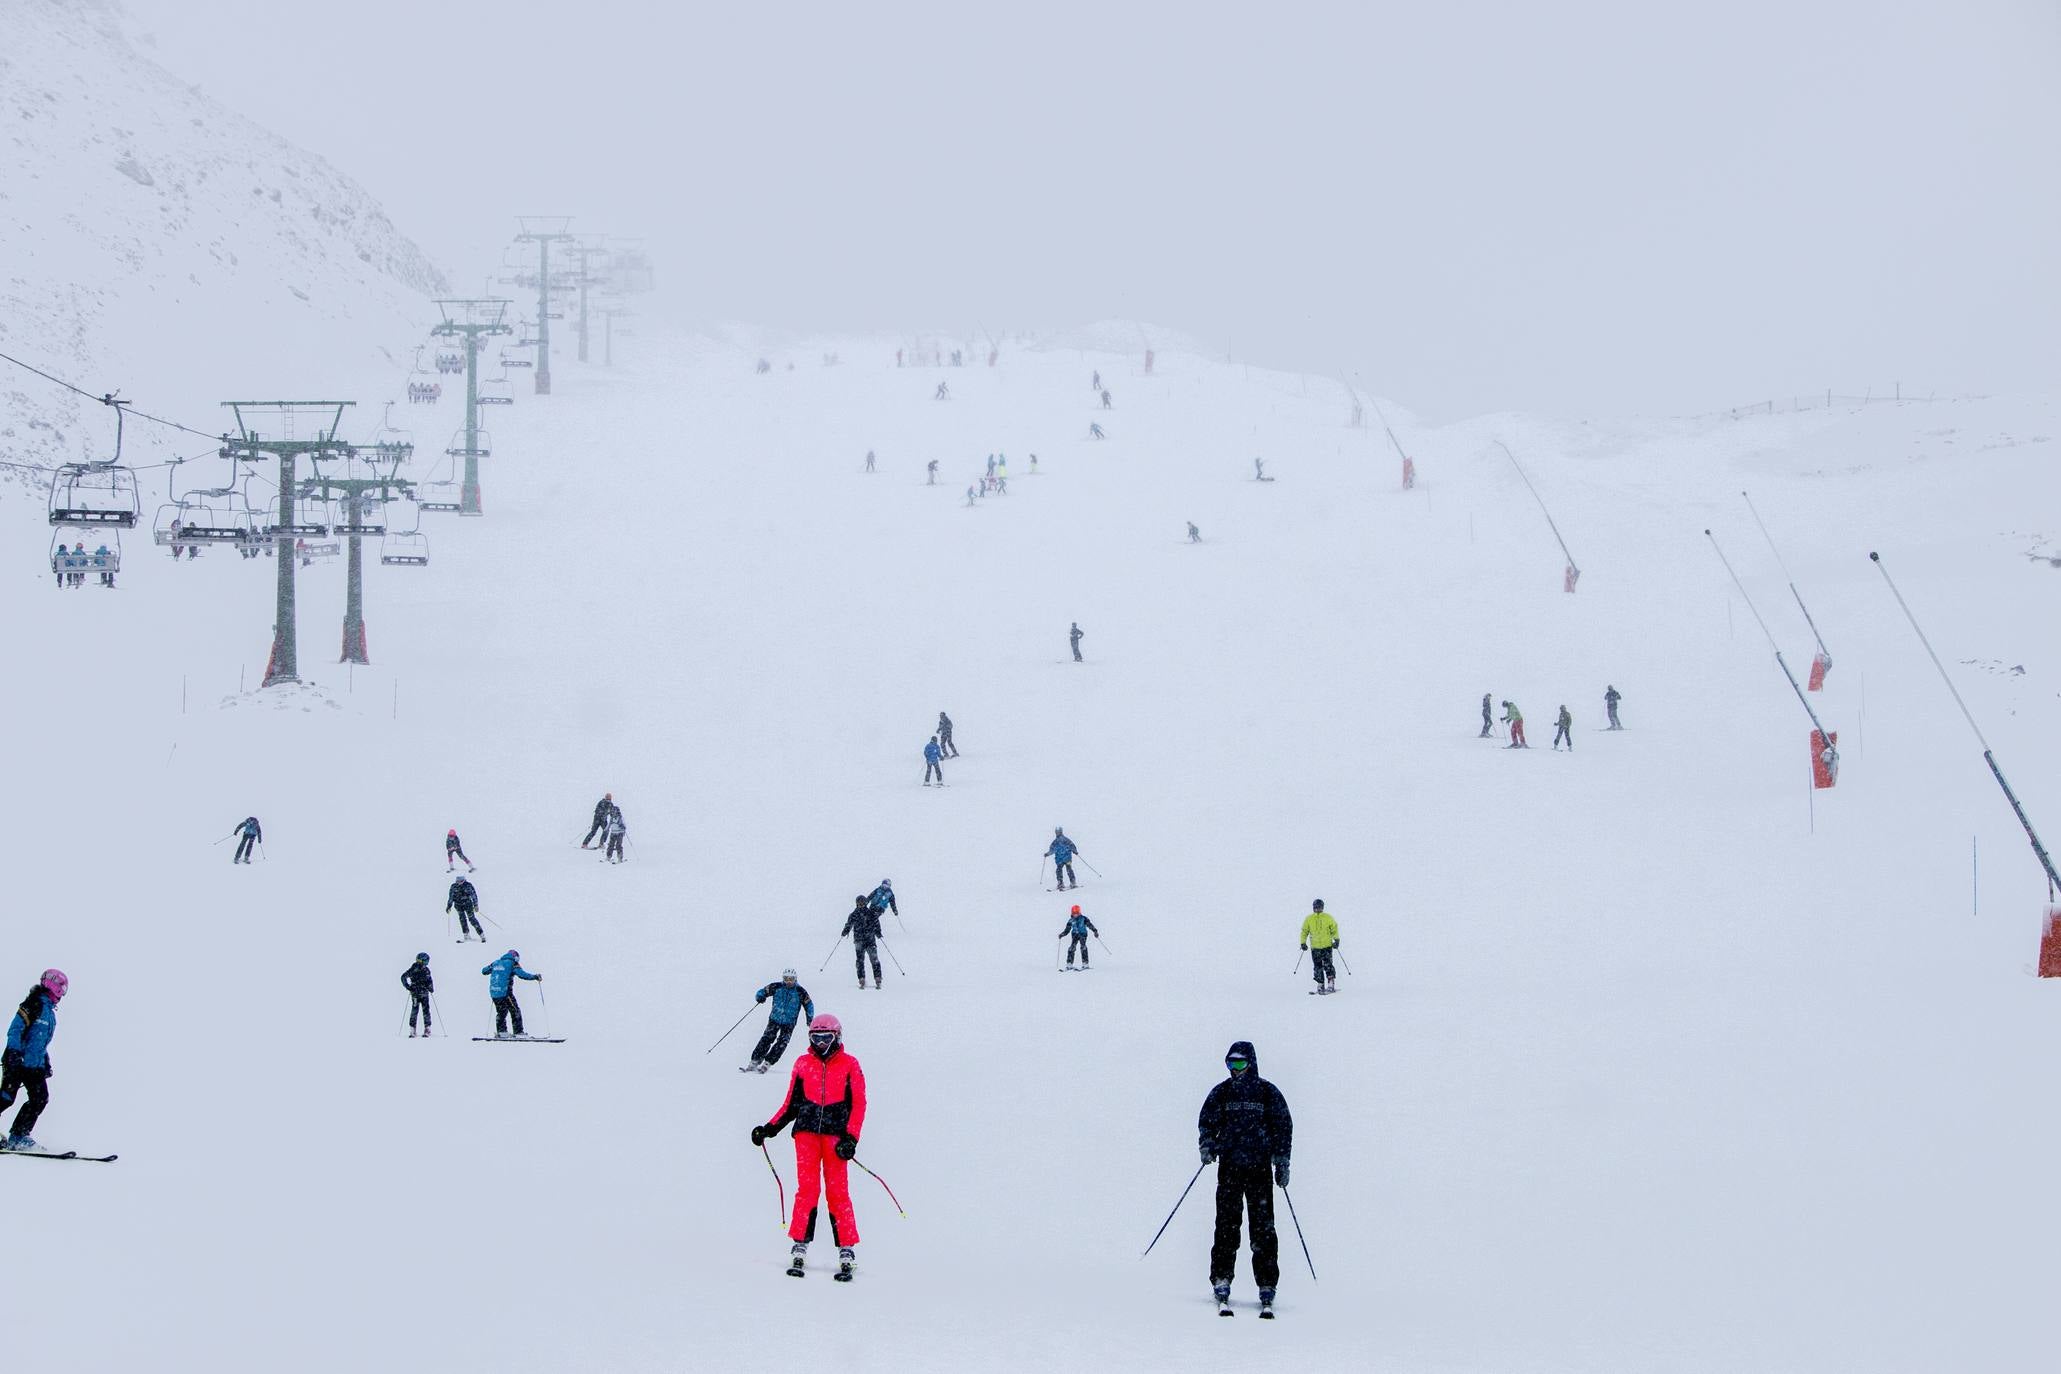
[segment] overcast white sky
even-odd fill
[[[1326,372],[1341,370],[1437,419],[1508,407],[1576,413],[1686,412],[1826,386],[1998,391],[2051,385],[2061,354],[2061,6],[2050,0],[1780,3],[1283,3],[753,4],[424,0],[124,0],[158,61],[357,177],[470,290],[492,266],[518,212],[575,214],[574,228],[645,237],[675,303],[690,316],[796,328],[1033,327],[1124,315],[1182,328],[1247,361]]]

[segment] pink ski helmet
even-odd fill
[[[809,1024],[810,1034],[829,1033],[841,1037],[841,1023],[837,1017],[827,1012],[816,1015]]]
[[[40,984],[54,1001],[61,1000],[68,990],[68,977],[61,971],[53,968],[45,970],[41,977]]]

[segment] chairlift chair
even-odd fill
[[[61,465],[53,476],[49,508],[49,523],[54,526],[134,528],[140,516],[140,495],[134,471],[114,463],[79,463]]]
[[[69,551],[64,534],[57,535],[53,542],[50,558],[52,572],[61,580],[68,576],[90,573],[97,575],[111,575],[120,571],[121,559],[119,525],[98,532],[96,548],[83,550],[84,538],[74,537],[71,543],[82,546],[78,552]]]
[[[249,544],[257,538],[255,513],[222,502],[204,503],[189,499],[160,507],[154,522],[153,540],[156,545],[169,547],[208,544]]]
[[[504,376],[500,378],[484,379],[479,382],[477,400],[480,405],[512,405],[514,401],[512,382]]]
[[[427,536],[419,531],[389,531],[382,543],[380,562],[388,566],[427,566],[429,562],[429,550]]]

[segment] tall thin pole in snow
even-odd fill
[[[1747,493],[1742,490],[1741,494],[1769,546],[1795,600],[1807,623],[1811,629],[1820,651],[1830,661],[1829,651],[1797,589],[1793,579],[1775,543]]]
[[[1996,761],[1993,752],[1933,648],[1881,562],[1878,553],[1871,551],[1869,557],[1881,572],[1892,593],[1983,749],[1983,758],[2010,804],[2046,874],[2050,901],[2061,884],[2061,880],[2047,851]]]
[[[1824,730],[1801,686],[1789,668],[1778,645],[1710,530],[1705,529],[1706,535],[1756,621],[1767,638],[1779,667],[1810,719],[1814,729],[1829,740],[1829,733]]]
[[[1578,578],[1580,570],[1558,529],[1543,499],[1506,444],[1499,439],[1496,441],[1538,503],[1557,542],[1562,549],[1568,568],[1573,576],[1569,579],[1567,590],[1573,591],[1574,579]]]

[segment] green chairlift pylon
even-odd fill
[[[294,539],[304,536],[320,537],[329,533],[326,523],[298,521],[295,506],[300,493],[295,473],[297,459],[305,455],[313,460],[348,456],[351,446],[337,439],[344,411],[355,403],[346,401],[233,401],[221,403],[233,412],[235,433],[225,436],[221,454],[235,461],[253,463],[275,458],[278,464],[278,506],[276,523],[262,532],[274,544],[277,578],[274,636],[262,687],[298,682]],[[261,432],[253,422],[268,417],[275,429]]]
[[[299,494],[305,499],[342,502],[347,520],[336,529],[348,537],[346,604],[340,662],[370,665],[363,613],[361,537],[386,535],[385,524],[366,524],[363,518],[366,499],[373,496],[383,504],[395,497],[412,498],[414,485],[397,477],[397,468],[412,457],[413,444],[386,440],[372,445],[349,446],[340,454],[331,453],[315,459],[317,475],[299,483]],[[354,462],[365,475],[336,477],[320,472],[321,460],[339,456],[345,459],[347,473]]]
[[[550,366],[550,294],[551,286],[550,249],[553,242],[574,241],[576,237],[567,231],[571,216],[518,216],[519,232],[515,240],[520,243],[537,243],[539,251],[537,279],[538,299],[538,354],[534,371],[534,392],[540,396],[551,392]]]
[[[504,318],[509,301],[505,298],[472,298],[468,299],[441,299],[436,302],[444,320],[430,331],[433,336],[461,340],[465,358],[466,388],[464,445],[446,450],[452,456],[465,458],[460,515],[483,515],[477,459],[481,456],[477,364],[482,338],[513,333]],[[540,359],[538,365],[540,371],[546,364]]]

